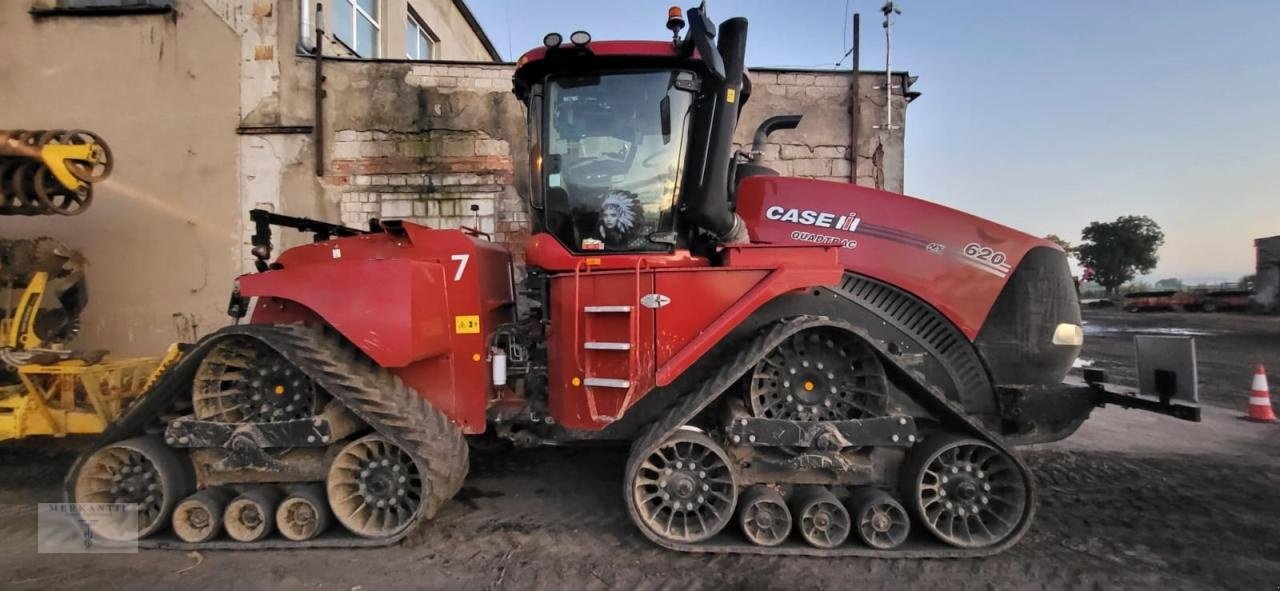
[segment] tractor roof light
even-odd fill
[[[555,48],[560,46],[563,40],[562,36],[558,33],[553,32],[546,35],[543,40],[544,46],[548,48]]]
[[[678,39],[680,32],[686,25],[681,8],[678,6],[671,6],[668,11],[668,18],[666,26],[673,34],[673,39]]]
[[[579,30],[571,34],[570,41],[576,46],[584,46],[591,41],[591,36],[588,32]]]

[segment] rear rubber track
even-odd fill
[[[716,372],[654,424],[632,445],[623,487],[625,503],[635,525],[654,543],[672,550],[702,553],[735,553],[765,555],[792,555],[822,557],[857,556],[883,558],[968,558],[994,555],[1016,544],[1026,532],[1033,518],[1036,501],[1034,479],[1025,463],[996,436],[966,414],[954,403],[947,400],[939,389],[928,387],[923,376],[898,364],[883,343],[845,321],[822,316],[798,316],[781,320],[764,329],[728,363],[722,364]],[[631,477],[644,459],[682,426],[688,424],[778,345],[803,330],[826,326],[836,327],[852,332],[877,349],[888,369],[902,373],[916,386],[911,394],[929,405],[949,426],[987,443],[1009,455],[1030,487],[1027,507],[1015,532],[1000,544],[978,549],[957,548],[937,542],[922,543],[912,539],[893,550],[879,550],[850,544],[838,548],[822,549],[788,541],[779,546],[757,546],[724,531],[707,541],[692,544],[672,542],[656,536],[644,526],[635,511],[632,495]]]
[[[276,538],[246,543],[223,540],[200,543],[185,543],[171,537],[144,538],[138,542],[142,548],[203,549],[236,549],[387,546],[403,539],[429,519],[460,489],[468,469],[468,448],[461,429],[388,370],[377,365],[343,337],[328,329],[298,324],[294,325],[249,325],[228,327],[206,337],[157,383],[128,413],[106,431],[97,444],[98,448],[157,427],[155,419],[179,405],[181,396],[191,396],[191,379],[201,359],[222,339],[238,336],[252,338],[273,349],[381,435],[411,455],[430,484],[413,522],[395,535],[377,539],[361,538],[344,531],[342,535],[330,533],[309,541],[297,542]],[[95,449],[80,456],[68,477],[72,480],[83,462]]]

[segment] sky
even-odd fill
[[[1280,1],[1097,0],[1048,2],[1008,1],[900,0],[892,31],[893,67],[920,76],[914,88],[924,94],[907,109],[906,192],[1039,235],[1056,234],[1076,243],[1084,225],[1125,215],[1150,215],[1166,232],[1159,265],[1146,279],[1176,277],[1188,282],[1233,281],[1254,270],[1253,239],[1280,233]],[[850,45],[846,14],[862,13],[862,68],[883,69],[885,44],[879,0],[709,0],[713,21],[741,15],[749,18],[748,66],[832,67]],[[587,30],[597,39],[666,39],[665,12],[671,0],[467,0],[498,50],[509,60],[540,44],[545,33]]]

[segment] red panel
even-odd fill
[[[551,284],[552,322],[548,329],[549,403],[552,416],[569,429],[600,430],[611,422],[597,419],[590,411],[586,377],[630,378],[636,384],[628,402],[632,405],[654,387],[669,384],[763,304],[788,291],[839,282],[842,273],[835,248],[811,246],[747,246],[726,248],[721,267],[662,268],[640,272],[616,270],[565,273],[553,276]],[[641,330],[633,344],[638,353],[631,367],[620,352],[586,354],[602,361],[595,365],[580,352],[585,340],[622,341],[627,327],[618,323],[623,313],[610,320],[605,313],[599,323],[589,328],[583,308],[587,306],[630,306],[638,313]],[[617,416],[625,391],[594,388],[598,414]],[[667,296],[671,302],[656,310],[640,305],[638,300],[649,292]]]
[[[892,284],[926,300],[958,326],[970,340],[974,339],[1012,271],[1032,247],[1046,246],[1057,249],[1056,245],[1001,225],[941,205],[893,193],[849,184],[793,178],[764,176],[745,179],[740,187],[737,211],[747,223],[753,241],[775,244],[824,242],[839,246],[841,264],[846,268]]]
[[[683,273],[660,273],[657,279],[656,292],[669,296],[671,302],[658,311],[657,360],[660,366],[667,364],[675,355],[762,280],[771,271],[750,269],[738,271]]]
[[[653,290],[653,271],[637,273],[633,270],[571,273],[553,276],[551,284],[552,322],[547,331],[549,375],[549,409],[552,416],[564,426],[571,429],[598,430],[609,424],[609,420],[596,420],[593,416],[589,394],[593,396],[597,415],[621,416],[624,400],[633,403],[653,388],[654,311],[639,305],[639,297]],[[587,377],[625,379],[634,383],[630,393],[623,389],[585,386]],[[588,341],[607,342],[630,342],[633,351],[583,351],[583,343]],[[632,313],[587,314],[583,311],[586,306],[631,306]],[[635,327],[627,324],[636,320]]]
[[[678,48],[672,43],[668,41],[592,41],[586,45],[587,49],[597,56],[667,57],[672,58],[679,57]],[[517,70],[530,62],[536,61],[546,58],[547,47],[538,47],[528,51],[517,60]]]
[[[526,251],[526,261],[528,265],[554,272],[560,271],[571,272],[582,262],[589,259],[596,264],[592,265],[592,270],[634,269],[639,261],[643,260],[648,268],[685,267],[706,267],[710,265],[708,259],[692,256],[688,250],[677,250],[671,254],[633,253],[586,253],[575,255],[549,234],[540,233],[532,236],[527,244]]]
[[[300,303],[313,311],[384,367],[402,367],[417,360],[449,352],[451,327],[443,315],[415,313],[419,310],[442,309],[447,306],[443,270],[439,264],[400,259],[380,260],[358,260],[349,258],[320,265],[288,266],[281,270],[244,276],[240,280],[242,296],[270,296]]]
[[[495,327],[513,320],[513,288],[510,281],[510,255],[502,246],[468,236],[457,230],[436,230],[405,223],[403,235],[371,234],[298,246],[281,254],[277,262],[284,268],[240,277],[241,295],[259,297],[253,322],[270,322],[316,316],[335,328],[381,365],[392,370],[469,433],[483,433],[491,383],[486,357],[488,336]],[[287,300],[311,312],[304,313],[280,302]]]

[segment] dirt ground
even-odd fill
[[[1090,331],[1085,356],[1123,380],[1133,377],[1117,369],[1133,355],[1128,340],[1133,331],[1180,329],[1197,331],[1203,396],[1212,403],[1200,425],[1119,409],[1100,409],[1081,431],[1067,441],[1023,450],[1039,481],[1040,501],[1035,524],[1018,546],[996,557],[974,560],[902,560],[777,558],[687,555],[661,550],[643,539],[628,520],[620,497],[624,448],[518,450],[502,456],[474,457],[471,475],[462,493],[427,527],[401,546],[364,551],[146,552],[135,555],[44,555],[35,553],[35,502],[59,500],[57,486],[74,453],[69,445],[0,447],[0,589],[62,588],[347,589],[422,588],[497,589],[554,588],[822,588],[826,587],[1004,589],[1021,588],[1186,588],[1276,589],[1280,580],[1280,426],[1249,423],[1236,418],[1247,394],[1251,362],[1264,361],[1280,369],[1280,318],[1171,314],[1134,315],[1089,313]]]

